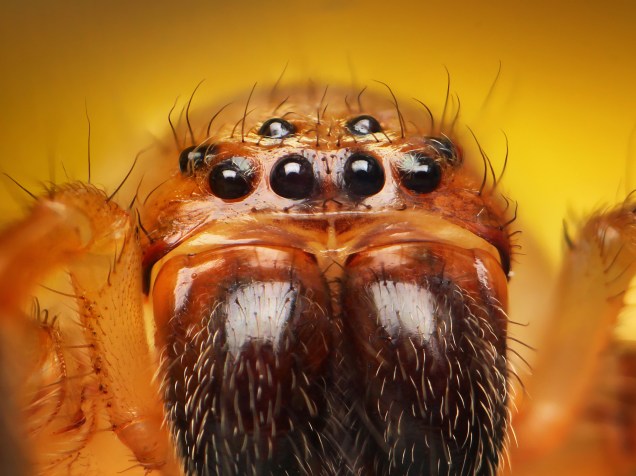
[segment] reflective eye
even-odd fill
[[[287,121],[283,119],[277,118],[272,118],[263,123],[258,132],[258,134],[264,137],[278,139],[286,137],[295,133],[295,128],[292,124]]]
[[[458,153],[457,149],[453,143],[448,137],[442,136],[443,137],[429,138],[428,142],[433,146],[440,156],[449,161],[452,162],[458,159]]]
[[[344,178],[346,189],[350,194],[361,197],[371,196],[377,193],[383,188],[385,180],[384,170],[374,157],[360,153],[354,153],[348,158],[344,168]]]
[[[436,189],[441,181],[442,175],[441,167],[435,159],[421,153],[413,153],[411,154],[406,154],[398,166],[398,170],[401,183],[408,189],[416,193],[423,194],[431,192]]]
[[[357,135],[365,135],[374,133],[378,133],[382,131],[382,129],[378,121],[374,117],[366,115],[362,115],[352,119],[347,122],[347,128],[352,134]]]
[[[191,175],[194,171],[202,166],[205,162],[207,157],[214,154],[217,148],[213,145],[202,145],[200,146],[194,146],[188,147],[182,150],[179,156],[179,163],[180,171],[185,175]]]
[[[270,178],[270,184],[274,192],[281,197],[293,199],[301,199],[309,197],[313,192],[315,179],[313,169],[311,163],[301,155],[293,154],[282,159],[273,167]]]
[[[254,188],[254,180],[256,175],[253,164],[250,160],[243,157],[234,157],[218,163],[214,166],[210,172],[209,179],[210,190],[216,196],[222,199],[230,200],[244,197],[250,194]]]

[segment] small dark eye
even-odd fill
[[[457,149],[453,143],[449,138],[443,136],[441,137],[429,138],[428,141],[438,153],[441,157],[447,160],[451,163],[458,160],[458,153]]]
[[[216,152],[216,147],[213,145],[201,145],[199,146],[194,146],[188,147],[182,150],[179,156],[179,163],[180,171],[185,175],[191,175],[194,171],[202,166],[206,161],[206,157],[208,157]]]
[[[273,190],[276,194],[285,198],[294,199],[301,199],[306,198],[312,195],[314,188],[315,177],[311,163],[304,157],[298,154],[294,154],[283,158],[276,163],[272,170],[270,177],[270,184]]]
[[[441,181],[442,175],[441,167],[435,159],[421,153],[411,153],[404,156],[401,162],[398,166],[398,171],[401,183],[408,189],[419,194],[423,194],[431,192],[436,189]]]
[[[209,181],[210,189],[214,195],[222,199],[228,200],[237,199],[244,197],[251,193],[254,188],[254,180],[256,175],[252,161],[243,157],[234,157],[218,163],[210,170]]]
[[[347,122],[347,128],[352,134],[357,135],[365,135],[374,133],[378,133],[382,131],[382,129],[378,121],[374,117],[366,115],[362,115],[352,119]]]
[[[374,195],[382,189],[385,181],[385,177],[383,169],[376,159],[372,156],[360,153],[354,153],[348,158],[344,168],[344,180],[347,191],[354,196],[363,197]]]
[[[283,119],[277,118],[272,118],[263,123],[258,132],[258,134],[264,137],[278,139],[286,137],[295,133],[295,128],[292,124],[287,121]]]

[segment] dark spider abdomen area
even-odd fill
[[[252,475],[286,474],[329,475],[488,475],[496,473],[507,423],[505,278],[497,262],[486,253],[429,242],[371,247],[352,254],[334,271],[308,252],[282,246],[246,245],[173,256],[162,265],[154,282],[153,297],[159,342],[163,351],[165,405],[174,437],[187,474]]]

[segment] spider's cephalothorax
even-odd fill
[[[344,94],[332,93],[327,100],[300,90],[290,90],[288,100],[255,99],[235,117],[229,107],[216,120],[221,128],[196,135],[189,122],[185,145],[175,133],[179,150],[171,153],[174,175],[151,192],[140,214],[146,287],[154,305],[157,348],[162,357],[165,408],[182,463],[188,475],[231,474],[491,475],[498,467],[507,427],[506,282],[510,259],[509,237],[499,200],[463,162],[462,151],[453,141],[453,132],[435,124],[428,116],[412,117],[380,97],[366,97],[352,109]]]
[[[536,276],[516,274],[511,294],[516,318],[507,319],[509,270],[516,208],[498,192],[506,160],[498,177],[481,146],[457,130],[450,98],[437,117],[417,99],[409,110],[388,94],[274,87],[269,94],[250,93],[248,101],[191,116],[189,100],[169,140],[139,156],[121,183],[107,192],[91,182],[90,161],[87,182],[48,185],[25,217],[0,231],[0,466],[6,474],[54,476],[119,473],[163,476],[254,475],[464,476],[510,474],[634,475],[636,345],[618,327],[636,271],[636,209],[633,192],[625,201],[591,216],[574,234],[566,233],[566,250],[549,312],[538,319],[549,322],[522,392],[515,392],[515,369],[506,354],[527,362],[514,346],[528,339],[522,307],[533,313],[546,293]],[[540,255],[526,244],[524,262],[542,266]],[[123,198],[127,187],[136,191],[134,198]]]

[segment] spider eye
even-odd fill
[[[344,168],[344,180],[347,191],[354,196],[364,197],[373,195],[377,193],[383,188],[385,180],[384,170],[377,160],[372,156],[360,153],[354,153],[348,158]]]
[[[250,194],[254,188],[255,176],[256,176],[253,164],[250,160],[243,157],[232,157],[216,164],[210,172],[209,179],[210,189],[214,195],[222,199],[229,200],[242,198]]]
[[[202,145],[198,146],[191,146],[182,150],[179,156],[179,165],[181,173],[185,175],[190,175],[199,168],[206,162],[206,158],[216,153],[216,147],[213,145]]]
[[[457,161],[459,157],[458,151],[455,145],[449,138],[443,136],[441,137],[429,138],[428,141],[432,147],[436,150],[439,156],[451,162]]]
[[[295,129],[294,125],[283,119],[277,118],[272,118],[263,123],[258,132],[258,134],[264,137],[278,139],[286,137],[295,133]]]
[[[363,115],[354,118],[348,121],[346,125],[347,129],[354,135],[364,135],[381,132],[382,128],[378,121],[374,117],[367,115]]]
[[[313,192],[315,179],[313,169],[311,163],[304,157],[298,154],[294,154],[283,158],[276,163],[272,170],[270,177],[270,184],[274,192],[281,197],[293,199],[301,199],[309,197]]]
[[[423,194],[431,192],[436,189],[441,181],[442,175],[441,167],[435,159],[421,153],[414,153],[410,154],[406,154],[398,166],[398,171],[400,180],[403,186],[412,191],[419,194]]]

